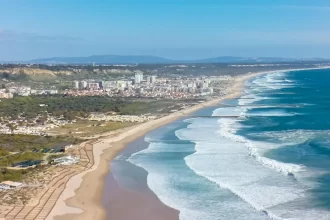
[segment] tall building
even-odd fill
[[[151,76],[147,76],[147,82],[146,80],[147,84],[151,84]]]
[[[151,76],[150,84],[151,83],[152,84],[156,82],[156,76],[152,75],[154,76]]]
[[[98,82],[100,90],[101,89],[105,88],[104,87],[104,81],[100,81],[101,82]]]
[[[87,87],[87,82],[85,81],[80,81],[79,85],[79,89],[86,89]]]
[[[143,73],[135,73],[134,83],[136,84],[140,84],[143,80]]]
[[[99,88],[99,83],[91,82],[90,81],[87,85],[87,89],[92,90],[98,90]]]
[[[201,83],[201,88],[208,88],[208,83],[204,82]]]
[[[75,89],[79,89],[79,81],[73,81],[72,84],[73,88]]]

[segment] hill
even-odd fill
[[[110,55],[94,55],[96,56],[80,57],[56,57],[50,58],[36,59],[28,61],[28,62],[32,63],[49,64],[94,64],[92,63],[99,64],[150,64],[156,64],[171,63],[172,61],[167,59],[155,56],[130,56]]]
[[[326,59],[319,58],[303,59],[288,58],[272,57],[242,57],[226,56],[210,58],[206,59],[190,60],[172,60],[160,57],[154,56],[136,56],[114,55],[95,55],[97,56],[79,57],[58,57],[38,59],[30,60],[26,63],[52,64],[108,64],[164,64],[187,63],[263,63],[286,62],[313,61],[326,61]]]

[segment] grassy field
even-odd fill
[[[20,181],[23,177],[25,175],[30,171],[28,170],[11,170],[3,168],[0,168],[0,182],[8,180],[13,181]]]
[[[50,134],[63,135],[65,135],[64,134],[73,136],[77,138],[86,137],[92,136],[98,134],[115,130],[134,125],[136,123],[122,122],[100,122],[84,120],[81,120],[77,122],[77,123],[64,125],[64,126],[53,129],[49,131]]]
[[[81,117],[85,117],[92,113],[96,112],[100,113],[115,112],[122,115],[138,115],[150,113],[152,114],[163,113],[168,113],[171,107],[198,101],[199,100],[173,100],[169,99],[165,100],[161,100],[137,98],[127,99],[129,98],[114,98],[103,96],[95,96],[91,97],[87,96],[82,97],[78,97],[59,95],[41,95],[37,96],[33,96],[25,97],[17,96],[12,99],[5,99],[1,100],[0,111],[0,117],[7,118],[6,123],[9,123],[9,119],[14,120],[18,119],[20,116],[26,119],[34,119],[38,116],[44,118],[43,121],[50,115],[55,116],[62,116],[67,120],[72,120]]]
[[[63,136],[37,136],[33,135],[13,134],[0,134],[0,154],[6,154],[6,151],[13,152],[25,152],[30,150],[46,148],[55,148],[73,144],[81,143],[83,141],[76,138],[68,136],[69,135]]]
[[[9,155],[5,157],[1,157],[0,160],[0,167],[8,167],[15,163],[24,161],[29,160],[42,160],[44,156],[44,154],[42,153],[29,152],[26,152],[22,153],[18,153]]]

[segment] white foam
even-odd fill
[[[251,82],[250,86],[254,87],[258,87],[263,89],[264,90],[277,90],[285,88],[290,88],[297,85],[293,81],[289,81],[284,77],[288,74],[285,72],[271,72],[271,73],[264,75],[260,76],[256,78]]]
[[[130,162],[144,168],[148,173],[147,182],[151,190],[154,191],[161,201],[165,204],[180,211],[180,220],[201,220],[199,219],[211,220],[218,219],[263,220],[267,219],[263,213],[259,213],[255,211],[247,204],[239,199],[227,190],[221,190],[203,178],[199,177],[186,166],[183,159],[175,160],[175,154],[171,157],[164,157],[168,159],[159,160],[159,158],[170,152],[167,148],[172,149],[171,152],[181,153],[194,150],[192,144],[181,144],[177,145],[162,143],[162,145],[159,140],[155,143],[151,142],[148,149],[135,153],[129,160]],[[235,212],[229,212],[227,211],[235,209]],[[200,119],[195,120],[200,122]]]
[[[275,109],[277,110],[271,109],[267,109],[269,110],[260,111],[260,110],[256,112],[245,112],[240,115],[245,116],[249,116],[258,117],[256,116],[265,117],[276,117],[293,116],[298,114],[296,113],[291,113],[281,109]],[[260,107],[255,107],[258,108]]]
[[[218,108],[214,110],[212,116],[240,116],[242,112],[246,110],[246,108],[232,107],[226,107],[224,108]]]
[[[249,151],[242,144],[230,139],[222,138],[208,130],[202,133],[193,129],[183,129],[176,132],[179,138],[185,140],[193,140],[196,144],[196,153],[185,158],[187,165],[198,174],[217,184],[222,188],[228,189],[248,203],[257,210],[266,212],[268,208],[294,200],[303,196],[303,189],[296,185],[295,181],[287,177],[276,174],[259,164],[256,160],[249,156]],[[281,219],[280,217],[272,213],[266,213],[274,219]],[[281,181],[285,182],[283,186],[277,185]]]
[[[238,143],[240,143],[247,147],[249,151],[250,156],[254,157],[255,159],[263,165],[267,167],[277,171],[285,175],[292,174],[299,172],[303,170],[303,166],[292,164],[284,163],[264,157],[263,157],[259,154],[258,149],[255,144],[251,141],[241,136],[236,135],[236,130],[234,126],[233,125],[235,124],[235,120],[227,118],[222,118],[224,119],[219,119],[220,126],[220,130],[218,132],[221,136],[234,141]]]
[[[296,164],[283,163],[263,156],[266,151],[280,147],[281,145],[252,141],[236,134],[241,127],[239,120],[231,118],[193,118],[185,121],[191,123],[188,127],[174,132],[179,139],[195,142],[195,153],[186,144],[166,143],[154,138],[147,139],[151,142],[149,148],[132,155],[129,161],[148,170],[148,184],[151,190],[155,192],[163,203],[180,211],[180,220],[204,220],[227,219],[250,220],[278,219],[321,220],[330,219],[329,211],[319,209],[303,204],[308,202],[310,185],[303,184],[289,174],[298,175],[308,173],[303,166]],[[258,106],[251,105],[266,98],[254,94],[250,94],[239,100],[240,107],[219,108],[213,112],[213,116],[290,116],[295,113],[272,109],[249,112],[249,110]],[[256,92],[283,88],[293,86],[295,82],[286,79],[286,73],[280,72],[275,72],[269,75],[260,77],[248,83]],[[304,135],[303,131],[300,133],[288,132],[287,137],[283,134],[274,132],[265,132],[265,135],[273,136],[283,142],[292,143],[305,140],[303,138],[295,140],[299,135]],[[174,155],[183,153],[190,155],[184,158],[184,162],[190,168],[183,166],[181,161],[170,158],[166,160],[158,159],[172,153]],[[211,188],[210,182],[216,184],[220,188]]]
[[[259,96],[258,96],[254,94],[248,94],[250,95],[246,95],[242,96],[239,100],[238,98],[238,104],[241,106],[249,105],[256,102],[263,100],[267,99],[266,98]]]
[[[286,145],[298,144],[314,138],[321,135],[326,135],[330,134],[329,130],[320,131],[316,130],[288,130],[284,131],[265,131],[259,134],[268,138],[272,138],[279,141],[288,144]]]
[[[304,166],[279,162],[262,156],[262,151],[282,146],[278,145],[270,145],[267,143],[250,141],[241,136],[236,135],[236,131],[241,127],[233,118],[223,118],[218,120],[220,127],[217,132],[214,126],[205,126],[204,130],[197,129],[196,123],[203,123],[201,119],[192,120],[187,129],[181,129],[175,133],[180,139],[194,141],[196,153],[185,157],[186,164],[197,174],[217,184],[222,188],[227,189],[249,204],[255,209],[264,213],[271,219],[295,219],[304,220],[329,219],[330,215],[329,211],[312,208],[304,203],[310,198],[306,184],[302,184],[286,174],[294,173],[299,174],[304,170]],[[300,136],[298,131],[294,136]],[[214,112],[221,113],[221,109]]]

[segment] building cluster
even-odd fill
[[[156,118],[156,116],[149,116],[143,115],[139,116],[131,115],[114,115],[96,114],[92,114],[89,118],[89,120],[96,121],[106,121],[125,122],[136,122],[141,123],[147,121],[152,120]]]
[[[134,78],[133,82],[131,82],[135,85],[142,84],[144,83],[148,85],[156,83],[156,77],[155,75],[149,76],[148,75],[144,81],[143,74],[142,72],[136,72]]]
[[[90,80],[72,81],[72,89],[70,89],[59,91],[55,89],[33,89],[27,86],[12,86],[2,90],[0,90],[0,98],[11,98],[15,95],[24,96],[34,95],[55,94],[59,93],[74,96],[99,96],[106,95],[112,97],[135,97],[158,98],[183,99],[188,98],[193,98],[201,96],[208,96],[213,94],[214,92],[213,86],[219,88],[218,84],[223,84],[223,80],[232,80],[232,77],[225,76],[215,77],[168,77],[158,78],[154,75],[150,75],[144,76],[141,71],[136,71],[134,76],[131,78],[126,78],[118,80],[106,81]],[[216,89],[217,94],[219,89]]]
[[[72,87],[76,90],[104,90],[119,89],[123,89],[131,87],[133,85],[148,84],[152,84],[156,82],[156,76],[148,76],[144,81],[143,73],[141,72],[136,72],[134,78],[130,80],[126,80],[108,81],[96,81],[92,80],[88,81],[84,80],[80,81],[73,81],[72,83]]]
[[[106,91],[114,88],[123,89],[132,85],[132,81],[125,80],[111,81],[97,81],[99,82],[93,81],[88,81],[82,80],[84,81],[74,81],[73,80],[72,85],[75,90],[87,90],[91,91],[102,90]]]
[[[44,135],[48,130],[65,125],[71,122],[67,121],[62,119],[64,118],[57,118],[53,116],[48,116],[48,118],[46,122],[42,125],[35,122],[33,126],[30,125],[32,124],[28,124],[26,119],[20,118],[20,116],[18,120],[11,120],[11,123],[15,129],[11,129],[4,123],[0,123],[0,134],[19,134],[40,135]],[[20,125],[18,121],[22,121],[26,124],[24,125]]]
[[[172,98],[176,99],[189,98],[201,96],[212,95],[213,93],[213,89],[210,85],[212,78],[161,78],[157,79],[154,75],[143,76],[143,73],[137,72],[132,80],[104,81],[94,82],[96,81],[73,81],[73,88],[75,89],[65,92],[69,95],[78,96],[84,96],[107,95],[113,97],[142,97],[165,98]]]
[[[6,89],[6,90],[9,94],[13,94],[21,96],[37,95],[52,94],[58,94],[58,90],[54,89],[32,89],[31,87],[23,86],[14,86]]]

